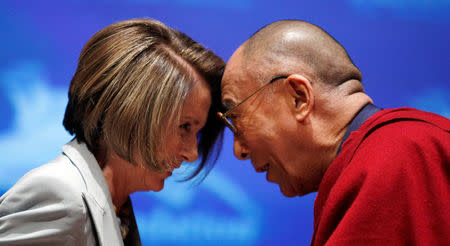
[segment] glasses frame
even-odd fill
[[[285,79],[289,77],[285,75],[279,75],[274,77],[269,81],[269,82],[258,89],[245,98],[240,102],[224,113],[220,112],[217,112],[218,117],[222,120],[225,125],[226,126],[232,131],[234,135],[238,136],[239,134],[236,127],[234,125],[227,116],[232,112],[239,106],[263,89],[277,80],[281,79]]]

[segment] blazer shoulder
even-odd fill
[[[80,174],[75,166],[71,164],[67,157],[62,155],[49,163],[32,170],[26,174],[0,198],[0,207],[7,206],[13,208],[12,203],[18,203],[27,201],[27,203],[36,203],[41,201],[45,201],[48,203],[54,203],[63,202],[66,204],[75,204],[82,205],[83,201],[82,194],[86,187]]]
[[[52,162],[32,170],[25,175],[9,190],[0,198],[0,244],[19,243],[19,244],[33,242],[38,239],[48,245],[86,245],[78,243],[86,241],[85,237],[90,234],[86,229],[90,224],[89,213],[82,195],[84,190],[86,189],[82,178],[74,165],[64,156],[60,156]]]

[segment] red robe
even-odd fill
[[[314,233],[311,245],[380,245],[384,246],[399,245],[450,245],[450,120],[438,115],[409,108],[400,108],[380,111],[365,121],[357,131],[353,131],[342,147],[342,151],[328,169],[320,185],[314,208]]]

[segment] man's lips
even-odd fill
[[[266,175],[266,180],[269,182],[275,183],[276,182],[272,179],[273,177],[269,175],[270,162],[265,164],[258,167],[255,167],[255,171],[259,173],[267,172]]]
[[[269,163],[266,163],[266,164],[257,168],[255,168],[256,172],[266,172],[269,168]]]
[[[266,163],[266,164],[260,166],[256,168],[255,167],[256,172],[261,173],[266,172],[266,180],[270,182],[275,183],[275,181],[271,178],[274,178],[270,175],[269,174],[270,163]]]

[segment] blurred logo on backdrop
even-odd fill
[[[117,3],[121,3],[125,2],[128,3],[163,4],[167,4],[181,6],[189,6],[212,7],[216,7],[235,8],[239,9],[240,8],[245,8],[250,7],[252,3],[256,2],[253,0],[229,0],[225,1],[203,0],[173,0],[169,1],[165,0],[96,0],[96,2]],[[79,2],[82,0],[71,0],[75,2]],[[86,1],[89,2],[91,1]]]
[[[368,17],[378,17],[381,15],[392,15],[407,19],[417,19],[433,21],[443,19],[450,20],[450,0],[433,0],[429,1],[419,0],[349,0],[350,4]]]
[[[221,245],[250,245],[257,241],[260,236],[261,213],[260,208],[244,191],[223,173],[218,170],[213,170],[200,186],[192,187],[190,183],[179,183],[172,179],[167,180],[163,192],[156,193],[148,192],[139,194],[133,197],[138,224],[143,242],[154,243],[160,245],[193,244],[197,242],[222,241]],[[62,126],[62,121],[67,100],[67,89],[55,88],[51,87],[43,65],[35,61],[23,61],[9,67],[5,67],[0,70],[0,102],[4,102],[6,116],[1,118],[0,139],[0,162],[2,166],[0,173],[0,195],[4,193],[22,176],[28,171],[50,161],[61,153],[61,146],[71,139]],[[173,175],[182,175],[186,170],[182,168]]]

